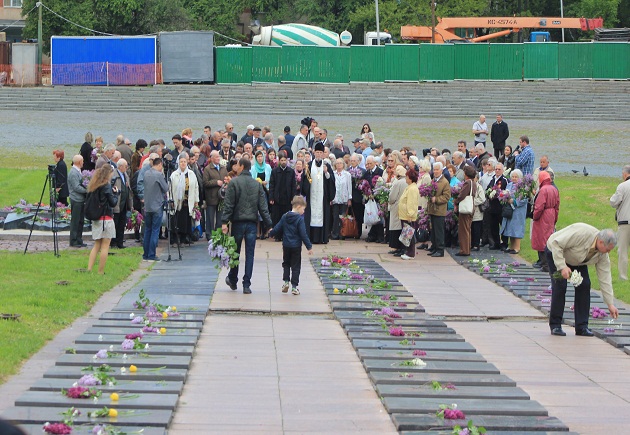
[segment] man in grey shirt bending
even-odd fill
[[[160,229],[162,222],[163,206],[165,199],[165,195],[168,190],[168,186],[163,174],[163,164],[162,159],[158,157],[152,161],[152,168],[146,171],[144,178],[144,206],[145,214],[144,216],[145,230],[143,245],[144,250],[143,255],[143,260],[150,261],[159,261],[156,256],[156,250],[158,243]]]

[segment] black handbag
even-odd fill
[[[416,239],[418,243],[425,243],[429,241],[430,237],[429,231],[425,229],[417,229],[416,232]]]
[[[504,204],[502,208],[502,217],[507,219],[511,219],[513,215],[513,209],[511,205],[512,204]]]

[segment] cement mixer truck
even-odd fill
[[[271,46],[294,45],[329,46],[345,46],[350,44],[352,40],[352,35],[347,30],[339,34],[319,27],[297,23],[272,26],[249,26],[255,34],[252,43],[254,45]],[[380,36],[381,44],[387,43],[391,43],[391,35],[386,32],[379,32],[377,37],[377,32],[366,32],[364,40],[365,45],[378,45],[378,38]]]

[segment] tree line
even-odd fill
[[[325,28],[339,33],[347,29],[353,34],[355,43],[362,43],[363,32],[376,30],[375,7],[374,0],[73,0],[45,0],[45,5],[67,19],[84,27],[106,33],[125,35],[153,34],[162,31],[193,30],[213,30],[234,39],[246,42],[252,38],[247,23],[239,27],[239,17],[244,12],[248,12],[263,25],[297,22],[303,22]],[[436,17],[459,16],[466,17],[483,16],[560,16],[560,1],[534,0],[436,0]],[[399,37],[401,25],[431,25],[431,0],[379,0],[381,30],[390,32],[396,41]],[[606,27],[630,27],[630,0],[564,0],[564,15],[568,17],[603,17]],[[45,51],[49,52],[51,35],[92,35],[90,31],[73,25],[44,9],[43,14],[43,35]],[[28,39],[37,38],[37,14],[34,10],[25,20],[24,37]],[[572,30],[567,33],[568,40],[577,40],[589,36],[578,30]],[[23,0],[23,11],[28,12],[38,0]],[[234,42],[217,35],[217,46]],[[554,31],[554,40],[558,40],[559,31]]]

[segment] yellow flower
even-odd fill
[[[118,415],[118,414],[117,410],[110,408],[108,413],[109,417],[117,417]]]
[[[178,309],[174,306],[171,307],[173,308],[171,308],[173,312],[176,312],[177,310]]]
[[[110,394],[110,399],[113,401],[117,401],[119,400],[119,396],[116,392]]]
[[[160,327],[160,334],[166,334],[166,328],[162,327],[161,329]]]
[[[168,318],[168,314],[167,312],[163,312],[162,315],[163,319],[164,319]]]
[[[131,372],[137,372],[137,367],[134,365],[130,365],[129,370]]]
[[[339,294],[340,292],[338,288],[334,288],[334,292],[335,294]]]

